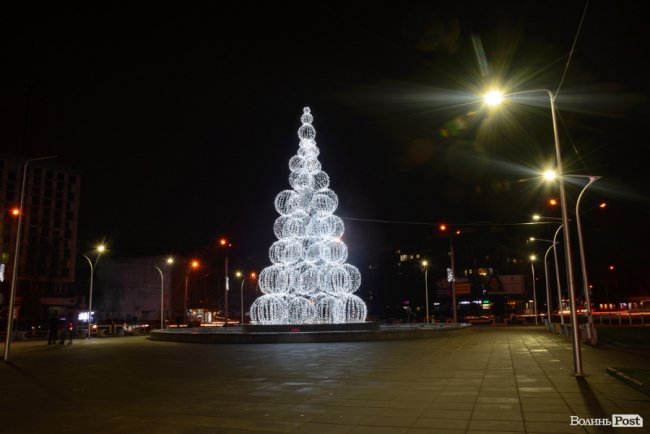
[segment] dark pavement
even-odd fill
[[[150,341],[147,337],[98,338],[74,341],[72,345],[47,345],[45,341],[14,342],[11,363],[0,363],[0,434],[47,433],[257,433],[286,432],[315,434],[322,433],[462,433],[649,432],[650,397],[605,373],[607,367],[648,368],[649,362],[643,355],[604,348],[583,347],[585,378],[572,377],[571,341],[540,328],[532,327],[479,327],[464,335],[399,341],[281,344],[186,344]],[[570,427],[570,416],[608,418],[615,413],[639,413],[645,420],[646,428]]]

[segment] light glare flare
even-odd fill
[[[493,107],[498,105],[502,103],[503,99],[503,93],[499,91],[495,90],[493,90],[484,95],[484,99],[486,104]]]
[[[548,181],[553,180],[556,178],[557,178],[557,174],[555,171],[551,170],[546,170],[543,174],[543,178]]]

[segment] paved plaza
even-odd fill
[[[650,421],[650,397],[606,374],[606,367],[648,368],[648,360],[641,355],[610,349],[583,347],[585,378],[571,376],[572,356],[570,340],[533,326],[529,327],[476,327],[464,335],[397,341],[281,344],[186,344],[150,341],[147,337],[98,338],[74,341],[72,345],[47,345],[44,341],[16,342],[12,345],[12,362],[0,364],[0,434],[51,433],[181,433],[185,434],[258,433],[445,433],[498,433],[647,432]],[[570,427],[570,417],[609,418],[616,413],[639,413],[645,420],[645,428]]]

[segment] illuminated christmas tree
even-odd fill
[[[338,205],[338,197],[329,187],[329,177],[322,169],[318,159],[319,151],[315,141],[316,131],[312,125],[313,119],[309,108],[305,106],[301,120],[302,124],[298,131],[300,142],[297,154],[289,160],[291,190],[283,190],[275,197],[275,207],[280,215],[275,221],[274,232],[278,240],[270,246],[269,255],[272,264],[260,272],[259,284],[264,295],[255,300],[250,310],[252,324],[328,324],[362,322],[366,319],[367,309],[365,303],[353,293],[360,287],[361,275],[357,268],[345,262],[348,255],[347,247],[341,239],[344,232],[343,220],[333,214]]]

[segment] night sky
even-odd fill
[[[322,164],[341,203],[336,214],[347,219],[345,238],[352,253],[393,246],[434,227],[357,221],[353,219],[464,224],[475,222],[511,223],[528,221],[532,212],[560,213],[545,208],[544,200],[558,193],[535,178],[534,171],[555,158],[548,100],[543,94],[510,103],[499,112],[486,110],[477,97],[493,83],[504,83],[509,90],[558,89],[585,5],[582,1],[465,2],[303,2],[299,3],[213,2],[94,2],[25,7],[1,14],[2,47],[0,137],[1,149],[29,157],[58,154],[58,161],[81,170],[82,178],[79,252],[106,238],[115,256],[162,254],[200,255],[216,247],[216,237],[228,235],[239,254],[264,260],[273,237],[274,195],[288,187],[288,159],[297,152],[299,119],[305,105],[311,106]],[[611,260],[638,273],[648,269],[649,222],[647,137],[648,101],[647,31],[642,2],[590,2],[557,102],[565,173],[604,176],[588,192],[584,210],[605,199],[609,206],[587,233],[589,247],[602,253],[602,262]],[[568,186],[567,195],[573,204],[581,187]]]

